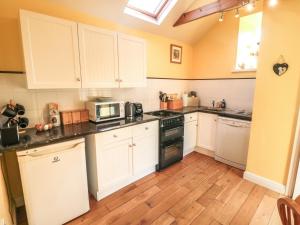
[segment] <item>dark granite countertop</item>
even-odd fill
[[[199,106],[201,107],[185,107],[181,109],[171,110],[167,110],[169,111],[176,112],[180,113],[185,114],[196,112],[202,112],[207,113],[216,114],[220,116],[225,117],[250,121],[252,120],[252,114],[250,113],[240,111],[236,110],[229,109],[221,110],[216,110],[203,106]]]
[[[68,140],[76,139],[88,135],[120,128],[126,127],[148,122],[154,121],[160,118],[149,115],[144,114],[143,117],[140,117],[133,120],[128,120],[124,119],[111,121],[97,124],[89,122],[64,126],[56,127],[48,131],[41,132],[37,132],[35,128],[26,129],[24,134],[20,134],[20,143],[18,144],[5,147],[0,144],[0,153],[7,151],[19,151],[28,149],[47,145],[57,143]]]

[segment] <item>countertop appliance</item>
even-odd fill
[[[127,119],[131,119],[142,115],[143,113],[143,108],[141,103],[136,103],[126,102],[125,105],[125,116]]]
[[[217,124],[217,136],[215,158],[216,160],[227,164],[240,169],[245,169],[247,160],[248,147],[250,135],[251,122],[247,121],[228,118],[223,117],[219,117]]]
[[[106,121],[117,119],[120,119],[125,117],[125,103],[122,101],[95,101],[91,101],[86,103],[86,107],[89,111],[89,120],[96,123]]]
[[[84,139],[78,139],[72,141],[64,142],[43,147],[27,150],[17,152],[17,155],[20,168],[21,178],[28,221],[29,225],[61,225],[89,211],[89,201],[87,181],[85,150],[85,144]]]
[[[146,113],[147,114],[159,117],[160,118],[159,129],[159,163],[156,168],[158,171],[163,169],[183,159],[183,147],[184,125],[184,117],[182,114],[168,111],[164,110],[159,110],[161,111],[157,111]]]

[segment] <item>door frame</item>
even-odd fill
[[[288,177],[287,184],[286,188],[285,195],[289,197],[293,197],[293,194],[297,176],[298,170],[299,168],[298,167],[300,160],[300,108],[298,108],[298,117],[297,117],[294,140],[292,149],[292,153],[290,163]]]

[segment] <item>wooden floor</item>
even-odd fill
[[[242,171],[233,168],[218,162],[213,159],[198,153],[191,153],[181,162],[172,166],[160,173],[154,173],[130,185],[98,202],[91,198],[91,210],[86,214],[68,223],[68,225],[82,224],[105,225],[170,225],[224,225],[228,224],[233,225],[277,225],[281,224],[277,213],[276,202],[279,194],[242,179]]]

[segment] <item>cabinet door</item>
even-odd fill
[[[117,44],[117,33],[115,32],[104,30],[97,27],[81,24],[79,24],[78,27],[79,38],[80,58],[81,67],[82,85],[83,88],[114,88],[119,87],[118,76],[118,67]]]
[[[118,34],[118,44],[119,66],[119,71],[120,87],[124,88],[129,87],[141,87],[146,86],[146,44],[144,40],[138,38],[123,34]]]
[[[151,172],[155,170],[155,166],[158,162],[158,137],[157,135],[153,135],[151,136],[141,137],[137,138],[133,138],[133,173],[135,177],[139,178],[147,173],[148,171]]]
[[[218,116],[214,114],[204,113],[199,113],[198,116],[198,127],[197,142],[197,146],[201,147],[208,150],[215,151],[216,139],[216,132],[217,122]]]
[[[184,128],[184,155],[186,155],[193,151],[196,146],[197,136],[197,121],[193,121],[191,122],[185,123]]]
[[[63,88],[80,88],[81,84],[79,54],[78,42],[77,25],[75,22],[65,20],[56,18],[23,10],[20,10],[21,29],[25,62],[28,87],[30,89]]]
[[[99,145],[99,149],[96,150],[99,151],[98,160],[98,166],[99,182],[100,192],[109,190],[110,189],[115,189],[119,187],[125,186],[132,176],[132,156],[131,139],[120,141],[112,144],[103,146]]]

